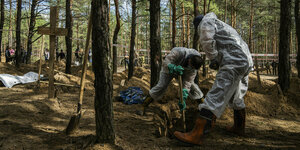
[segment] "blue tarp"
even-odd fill
[[[122,101],[126,104],[142,104],[144,100],[144,95],[142,90],[140,89],[142,88],[136,87],[129,87],[127,90],[123,91],[120,92],[120,96]]]

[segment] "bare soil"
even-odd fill
[[[113,106],[114,110],[114,124],[116,136],[115,144],[100,144],[95,143],[94,94],[93,82],[94,78],[92,68],[89,67],[87,78],[88,80],[83,103],[83,108],[85,112],[81,119],[79,131],[70,136],[66,136],[64,131],[68,123],[70,118],[76,110],[79,91],[79,87],[68,87],[59,85],[55,86],[57,98],[48,100],[47,96],[48,84],[43,82],[38,89],[35,83],[23,85],[17,85],[12,88],[0,87],[0,150],[16,150],[71,149],[91,149],[91,150],[102,149],[106,150],[117,149],[210,149],[300,149],[300,79],[291,76],[291,88],[285,96],[279,95],[276,83],[276,77],[267,75],[262,76],[262,87],[257,83],[256,75],[251,73],[249,77],[249,90],[245,98],[245,102],[247,106],[246,136],[236,136],[225,131],[225,127],[233,124],[233,117],[232,110],[227,109],[222,116],[217,122],[215,130],[206,137],[202,146],[193,146],[179,142],[172,135],[173,130],[182,130],[181,114],[178,110],[177,102],[178,100],[178,85],[175,79],[172,81],[163,99],[150,105],[144,116],[135,113],[142,108],[138,105],[126,105],[121,102],[114,100]],[[120,91],[132,86],[137,86],[142,88],[146,94],[149,89],[150,73],[149,69],[141,68],[136,68],[133,79],[126,81],[127,71],[114,74],[114,98]],[[72,67],[72,75],[64,75],[64,62],[56,62],[55,82],[75,85],[79,85],[81,72],[80,67]],[[37,71],[37,63],[30,65],[23,65],[19,68],[4,63],[0,63],[0,74],[6,73],[16,75],[22,75],[30,71]],[[190,100],[189,99],[186,114],[186,122],[188,131],[192,128],[195,114],[198,103]],[[211,71],[206,78],[200,77],[200,87],[205,94],[212,86],[216,72]],[[43,74],[47,75],[47,62],[43,66]]]

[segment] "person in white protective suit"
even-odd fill
[[[235,29],[218,19],[214,13],[209,13],[204,16],[202,14],[194,19],[194,26],[200,37],[200,44],[211,62],[210,63],[209,67],[218,71],[215,82],[212,87],[208,92],[202,104],[199,104],[199,109],[193,130],[187,133],[182,133],[177,131],[173,134],[181,141],[193,144],[202,145],[203,135],[209,133],[210,129],[214,126],[215,120],[221,116],[226,106],[229,105],[234,111],[234,124],[232,127],[228,127],[228,130],[239,135],[243,135],[245,130],[245,106],[243,97],[246,93],[248,86],[248,75],[253,67],[253,61],[247,45],[242,39]]]
[[[195,50],[182,47],[174,47],[171,51],[166,57],[163,62],[158,83],[154,87],[149,90],[149,93],[142,105],[146,107],[154,100],[158,100],[162,98],[169,84],[173,78],[179,76],[177,75],[182,75],[183,89],[183,104],[179,100],[178,104],[181,110],[185,109],[186,107],[185,101],[189,95],[190,99],[197,100],[203,98],[203,94],[198,86],[194,82],[197,70],[200,68],[203,63],[203,61],[199,52]]]

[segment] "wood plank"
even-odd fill
[[[68,32],[68,30],[64,28],[55,28],[55,30],[51,31],[50,27],[38,27],[38,34],[49,35],[63,36],[67,36]]]

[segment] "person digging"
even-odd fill
[[[190,49],[182,47],[174,47],[171,51],[166,57],[163,62],[158,83],[154,87],[149,90],[149,93],[145,99],[142,105],[144,109],[151,103],[155,100],[161,99],[166,91],[169,84],[173,78],[179,76],[177,75],[182,75],[182,80],[183,87],[182,91],[183,95],[183,100],[182,104],[179,100],[178,105],[181,110],[186,108],[185,100],[189,97],[193,100],[199,101],[203,96],[203,94],[199,87],[194,82],[197,71],[201,66],[203,64],[203,60],[200,53],[194,49]]]
[[[247,91],[248,87],[248,75],[253,67],[253,61],[247,45],[242,39],[235,29],[218,19],[214,13],[209,13],[204,16],[203,15],[197,16],[194,20],[194,25],[196,30],[199,35],[200,44],[211,62],[209,66],[213,69],[218,70],[214,84],[205,97],[204,102],[198,106],[199,110],[197,113],[197,118],[194,127],[191,132],[185,133],[175,131],[174,134],[176,138],[183,142],[192,144],[201,145],[203,142],[203,135],[208,134],[215,124],[215,119],[220,117],[224,111],[225,108],[228,104],[234,111],[234,124],[232,127],[228,127],[227,130],[238,135],[243,135],[245,131],[245,104],[243,98]]]

